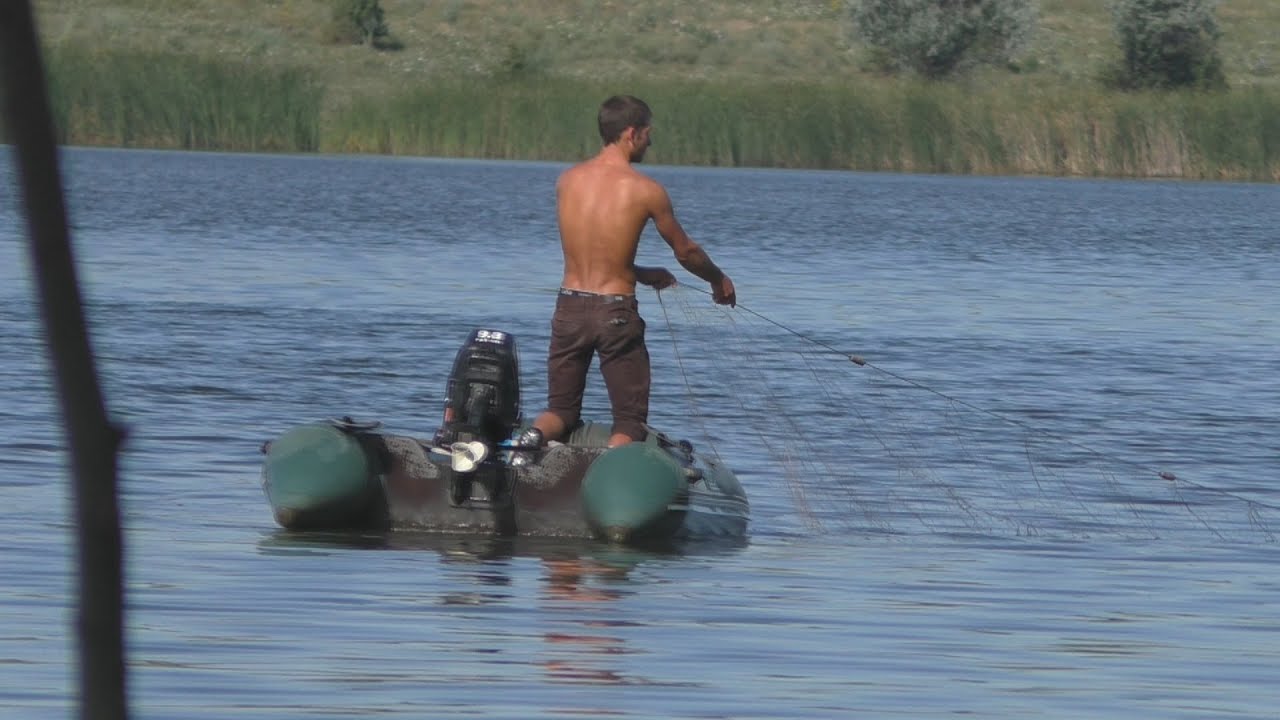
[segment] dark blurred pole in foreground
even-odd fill
[[[0,0],[0,66],[7,128],[15,145],[33,260],[50,360],[56,383],[73,468],[79,575],[78,639],[79,643],[79,716],[83,718],[122,719],[127,717],[123,630],[123,551],[117,499],[117,450],[123,435],[108,420],[89,342],[69,236],[43,64],[29,0]]]

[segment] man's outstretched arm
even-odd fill
[[[686,270],[709,283],[712,289],[713,297],[717,303],[735,305],[736,301],[736,292],[732,282],[701,247],[689,237],[675,216],[670,199],[665,190],[658,186],[656,190],[654,204],[651,211],[654,223],[659,233],[671,248],[676,259]]]

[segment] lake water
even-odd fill
[[[1280,699],[1280,240],[1280,186],[648,168],[668,186],[684,225],[737,282],[742,308],[717,310],[650,229],[639,261],[672,267],[689,287],[640,294],[655,362],[654,424],[726,459],[746,485],[754,508],[747,540],[656,554],[556,539],[493,540],[400,532],[377,538],[287,534],[275,528],[259,485],[260,444],[294,424],[343,414],[382,420],[391,430],[429,437],[436,425],[452,356],[470,328],[489,325],[518,335],[527,415],[542,408],[548,320],[560,271],[552,192],[559,165],[405,159],[266,156],[69,149],[63,156],[79,264],[110,411],[132,431],[122,459],[132,709],[136,718],[452,717],[801,718],[829,717],[1274,718]],[[0,718],[67,718],[74,706],[73,563],[67,473],[25,249],[10,155],[0,155],[0,457]],[[593,379],[587,413],[604,416],[604,389]]]

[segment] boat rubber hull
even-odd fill
[[[645,442],[608,449],[608,427],[589,423],[579,428],[564,443],[548,447],[525,465],[512,467],[505,451],[483,463],[460,484],[447,459],[416,438],[319,423],[293,428],[264,447],[263,486],[277,522],[286,529],[347,530],[417,529],[437,532],[602,538],[617,543],[639,544],[693,537],[737,537],[745,534],[749,520],[749,504],[739,480],[719,461],[697,457],[690,446],[653,431]]]

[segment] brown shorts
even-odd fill
[[[625,434],[635,440],[643,440],[647,434],[646,427],[650,390],[650,360],[644,338],[645,324],[639,314],[636,298],[630,295],[605,295],[561,289],[552,320],[552,330],[548,363],[548,410],[558,416],[571,429],[579,420],[588,370],[594,353],[599,353],[601,372],[604,378],[613,413],[612,432]]]

